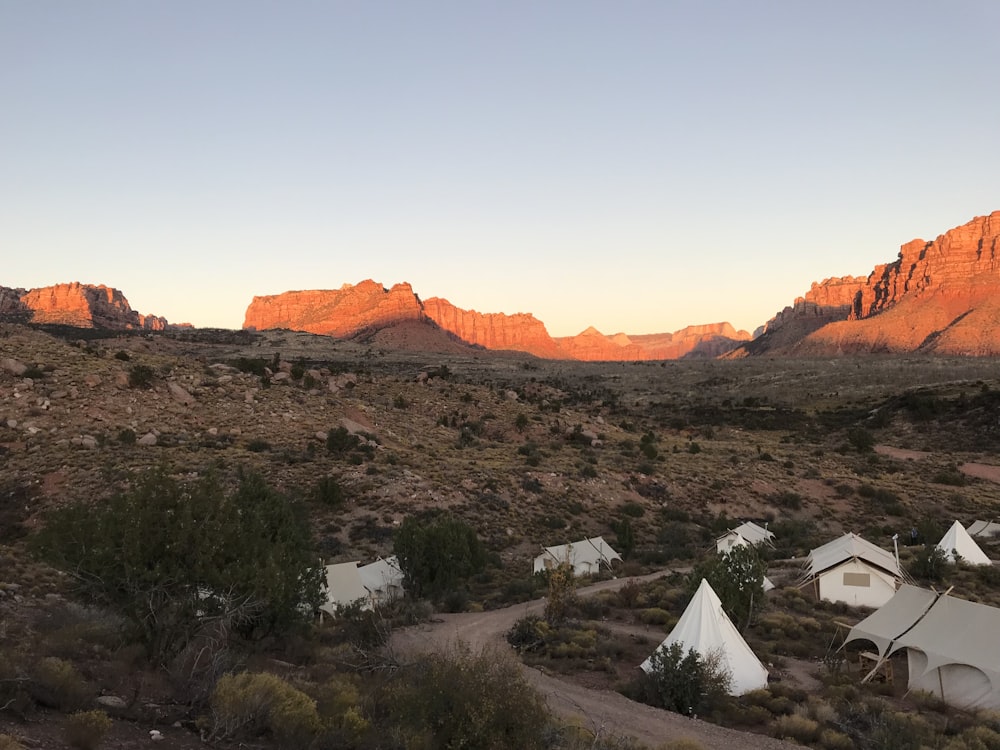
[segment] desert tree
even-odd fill
[[[454,589],[472,575],[483,570],[486,560],[485,552],[475,530],[465,522],[447,513],[436,517],[422,518],[411,516],[405,519],[394,536],[394,549],[405,577],[404,586],[410,594],[416,597],[439,597]]]
[[[213,471],[194,481],[179,481],[160,468],[134,477],[130,489],[95,504],[77,503],[52,512],[32,544],[38,556],[74,577],[82,594],[120,613],[131,624],[153,660],[169,660],[209,626],[216,632],[251,639],[285,632],[306,620],[321,598],[321,569],[317,566],[305,517],[295,503],[268,487],[258,475],[242,474],[235,490],[227,493]]]

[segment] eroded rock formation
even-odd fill
[[[41,324],[60,324],[88,328],[104,328],[112,330],[144,329],[149,330],[164,330],[168,324],[165,318],[143,315],[132,309],[127,299],[119,290],[101,285],[92,285],[73,282],[28,290],[0,287],[0,315]]]

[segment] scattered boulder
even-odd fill
[[[27,371],[28,367],[24,363],[12,358],[4,358],[0,360],[0,369],[13,375],[19,377]]]
[[[188,391],[178,384],[174,382],[168,382],[167,385],[169,391],[172,397],[180,403],[186,406],[193,406],[195,403],[195,399]]]
[[[137,442],[138,445],[147,446],[155,446],[157,443],[157,436],[153,432],[149,432],[138,439]]]

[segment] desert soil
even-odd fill
[[[629,736],[653,748],[671,740],[689,738],[710,749],[746,748],[750,750],[774,750],[799,746],[761,735],[733,730],[635,702],[614,691],[592,689],[523,665],[524,677],[544,696],[551,711],[564,718],[573,720],[602,736]],[[540,614],[544,609],[544,598],[488,612],[443,614],[431,622],[398,631],[393,635],[393,648],[400,654],[440,650],[460,642],[478,650],[484,648],[509,649],[503,636],[518,620],[530,614]],[[641,577],[607,580],[579,589],[578,595],[585,596],[608,590],[616,590],[630,580],[642,582],[662,577],[672,571],[661,571]]]
[[[973,462],[966,462],[959,465],[958,470],[970,477],[988,480],[1000,484],[1000,466]],[[886,445],[877,445],[874,452],[893,458],[903,460],[919,460],[931,457],[936,454],[930,452],[898,448]]]

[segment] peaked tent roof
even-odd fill
[[[960,523],[956,519],[937,546],[945,555],[949,562],[955,562],[955,553],[965,562],[972,565],[991,565],[992,562]]]
[[[734,529],[733,530],[749,542],[753,544],[768,543],[775,537],[774,533],[763,527],[751,521],[747,521]]]
[[[380,558],[374,562],[358,568],[362,585],[369,593],[386,592],[393,587],[402,587],[404,575],[399,566],[397,556],[391,556],[387,558]]]
[[[966,528],[969,535],[975,537],[994,537],[1000,535],[1000,523],[992,521],[976,520]]]
[[[816,576],[844,561],[857,558],[896,576],[903,577],[893,554],[852,533],[848,533],[811,551],[807,558],[807,576]]]
[[[880,657],[884,657],[891,644],[920,620],[937,599],[937,593],[907,584],[902,584],[892,598],[881,607],[851,628],[843,644],[862,639],[870,641],[876,646]]]
[[[752,690],[767,687],[768,672],[750,648],[724,611],[720,600],[707,581],[702,579],[700,586],[677,623],[656,651],[678,642],[685,651],[694,650],[703,656],[716,652],[720,655],[721,662],[730,671],[732,680],[730,691],[732,695],[741,695]],[[648,672],[652,667],[651,656],[642,663],[641,668]]]
[[[539,558],[551,558],[558,564],[567,562],[574,567],[583,564],[592,564],[602,562],[610,567],[612,560],[622,560],[621,556],[600,536],[577,541],[572,543],[544,548]]]

